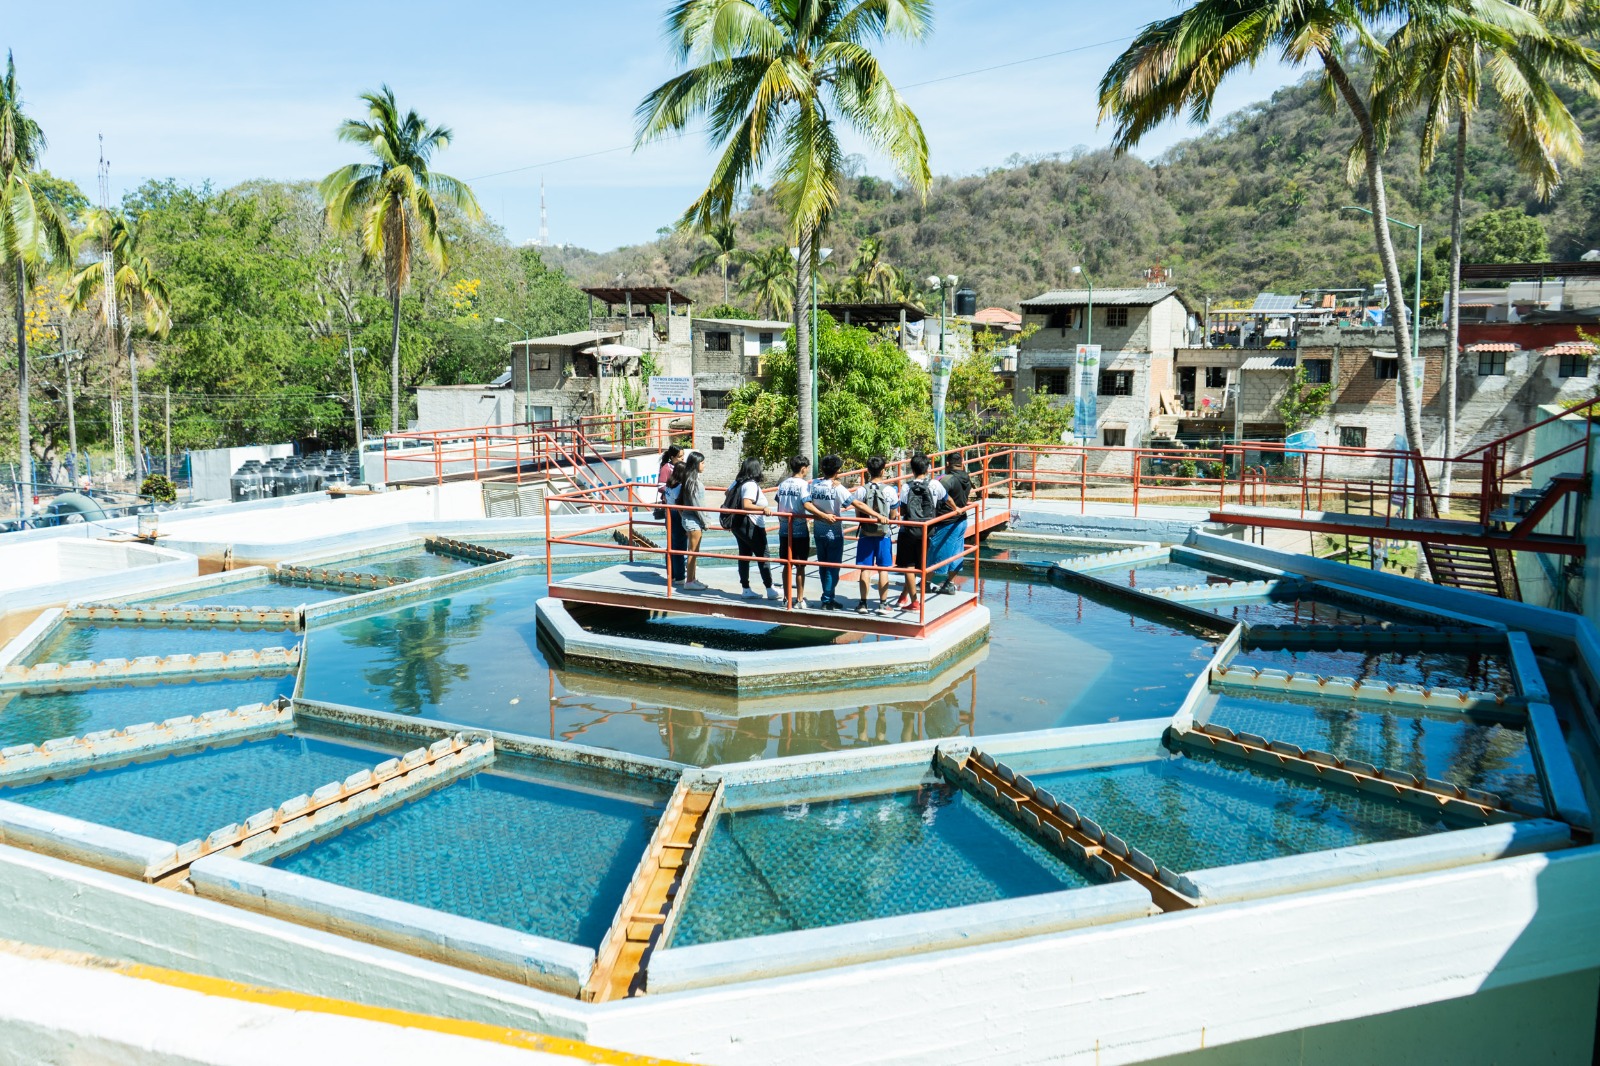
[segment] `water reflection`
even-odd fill
[[[359,622],[349,641],[355,647],[383,652],[380,662],[362,672],[368,683],[387,692],[388,710],[409,715],[421,714],[425,707],[443,706],[454,683],[468,680],[472,671],[471,662],[454,660],[451,655],[478,636],[490,615],[488,604],[474,603],[454,611],[450,598],[441,598],[432,602]]]

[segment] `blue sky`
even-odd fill
[[[699,190],[710,166],[703,137],[632,151],[633,109],[644,94],[675,72],[659,31],[667,0],[429,4],[398,0],[383,5],[291,0],[267,5],[180,1],[138,5],[90,0],[75,7],[70,30],[48,5],[16,5],[0,30],[0,45],[14,50],[25,99],[51,139],[45,165],[94,194],[98,133],[104,133],[114,195],[154,177],[227,185],[253,178],[320,178],[352,155],[332,134],[340,120],[357,114],[356,94],[387,80],[403,105],[454,128],[456,143],[435,161],[440,170],[471,180],[483,205],[515,241],[535,236],[540,175],[548,187],[551,241],[604,249],[648,239],[676,218]],[[1013,153],[1036,154],[1107,142],[1095,123],[1095,85],[1106,64],[1141,25],[1174,12],[1174,0],[1126,0],[1114,4],[1061,0],[937,0],[934,36],[922,45],[894,45],[884,53],[885,67],[918,112],[927,130],[935,173],[965,174],[1000,165]],[[1270,64],[1237,77],[1224,86],[1217,115],[1263,98],[1294,75]],[[1175,124],[1140,149],[1150,155],[1194,131]],[[960,77],[964,72],[1074,48],[1082,51]],[[868,156],[868,170],[887,174],[887,166]]]

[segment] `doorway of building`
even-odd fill
[[[1184,410],[1188,412],[1194,411],[1197,373],[1197,367],[1180,367],[1178,373],[1180,401]]]

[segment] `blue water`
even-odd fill
[[[294,677],[286,675],[278,677],[120,685],[51,691],[14,690],[0,693],[0,747],[73,736],[136,724],[271,701],[292,694]]]
[[[1149,761],[1030,776],[1031,780],[1152,857],[1159,865],[1182,872],[1434,833],[1454,826],[1411,809],[1218,760],[1164,755]]]
[[[980,597],[993,613],[987,658],[973,669],[945,678],[942,687],[927,699],[892,703],[855,702],[847,693],[832,708],[733,718],[712,712],[694,692],[662,694],[654,683],[607,680],[551,667],[537,641],[535,602],[547,589],[541,576],[524,575],[487,582],[411,605],[313,627],[307,638],[306,697],[315,700],[383,709],[707,765],[963,734],[983,735],[1171,714],[1214,652],[1214,639],[1180,627],[1154,611],[1142,616],[1079,591],[1025,578],[984,578]]]
[[[191,626],[136,624],[109,624],[67,620],[57,624],[40,644],[23,659],[25,664],[140,657],[285,647],[291,647],[298,643],[301,635],[289,629],[224,626]]]
[[[1338,676],[1397,684],[1416,684],[1431,688],[1442,687],[1488,692],[1509,696],[1516,693],[1515,681],[1507,656],[1496,652],[1389,651],[1299,650],[1250,648],[1240,652],[1233,662],[1242,666],[1277,669],[1323,677]]]
[[[452,556],[425,551],[419,548],[385,553],[357,558],[344,562],[327,564],[329,568],[376,574],[408,581],[451,573],[470,568],[478,564]]]
[[[659,816],[659,809],[605,796],[568,790],[483,772],[273,862],[280,869],[460,916],[585,946],[597,947],[609,926]]]
[[[1287,700],[1251,699],[1229,694],[1221,696],[1209,720],[1234,730],[1370,763],[1377,767],[1403,771],[1530,802],[1542,802],[1536,767],[1523,730],[1478,720],[1462,713],[1398,714],[1353,704],[1310,704]]]
[[[679,946],[813,928],[1046,893],[1091,884],[1086,877],[1026,839],[968,795],[939,785],[914,791],[764,809],[725,812],[716,820],[672,943]]]
[[[1108,568],[1091,571],[1091,576],[1119,585],[1131,588],[1146,589],[1186,586],[1204,586],[1210,584],[1231,582],[1239,579],[1205,570],[1176,561],[1160,561]]]
[[[1372,625],[1388,622],[1419,625],[1418,617],[1403,611],[1386,611],[1379,607],[1355,608],[1330,598],[1309,594],[1295,597],[1278,598],[1262,596],[1217,603],[1195,602],[1194,606],[1210,611],[1232,622],[1294,626],[1341,626]]]
[[[91,772],[38,784],[0,790],[0,798],[174,843],[205,837],[213,831],[380,762],[388,756],[370,749],[296,736],[275,737]]]
[[[263,576],[246,581],[236,582],[213,589],[187,590],[183,592],[144,597],[131,601],[143,606],[184,607],[209,606],[256,606],[280,608],[323,602],[349,595],[353,590],[296,583],[285,583]]]

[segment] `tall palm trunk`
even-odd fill
[[[15,317],[18,359],[18,421],[20,464],[20,516],[26,518],[30,515],[33,486],[31,451],[28,362],[27,355],[26,310],[26,272],[20,254],[15,261]]]
[[[811,457],[817,443],[812,440],[812,371],[810,357],[811,323],[809,318],[815,234],[803,231],[799,236],[799,254],[796,266],[796,297],[794,302],[798,401],[799,439],[799,455]]]
[[[722,263],[722,277],[724,284],[724,297],[723,304],[727,305],[729,301],[729,273],[728,262]]]
[[[1420,405],[1414,384],[1409,315],[1397,258],[1387,219],[1387,196],[1374,125],[1367,105],[1336,58],[1325,52],[1320,55],[1335,85],[1355,117],[1365,145],[1365,168],[1375,236],[1389,294],[1399,373],[1399,387],[1405,428],[1409,446],[1419,452],[1424,448],[1420,419]]]
[[[401,424],[400,376],[400,335],[401,295],[398,287],[392,287],[390,293],[392,316],[391,349],[391,432],[399,432],[404,428]]]
[[[130,374],[132,409],[132,432],[134,459],[133,470],[136,481],[145,471],[140,426],[140,399],[138,381],[138,371],[130,321],[127,337],[127,355]]]
[[[1445,392],[1445,419],[1443,455],[1446,460],[1442,478],[1442,504],[1447,513],[1450,506],[1453,464],[1448,461],[1456,455],[1457,385],[1459,350],[1459,309],[1461,288],[1462,224],[1466,155],[1469,133],[1469,117],[1464,107],[1458,117],[1458,122],[1450,231],[1450,308],[1447,325],[1444,378]]]

